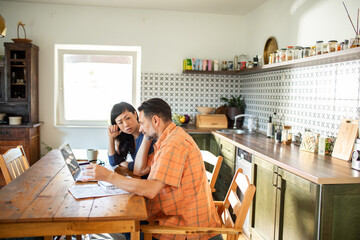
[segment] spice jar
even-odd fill
[[[316,46],[311,46],[310,49],[310,56],[315,56],[316,54]]]
[[[323,41],[317,41],[316,44],[316,55],[321,55],[322,54],[323,46]]]
[[[299,59],[303,58],[303,56],[302,47],[298,46],[297,45],[294,49],[294,59]]]
[[[288,46],[286,52],[286,61],[289,61],[294,59],[294,47],[292,46]]]
[[[281,62],[280,61],[280,50],[276,50],[278,51],[274,52],[275,56],[275,63]]]
[[[286,48],[282,48],[280,51],[280,62],[282,62],[286,61],[286,51],[287,49]]]
[[[330,40],[328,43],[328,50],[327,48],[328,52],[335,52],[337,47],[337,40]]]
[[[222,61],[222,66],[221,70],[224,71],[226,71],[228,67],[227,62],[228,61]]]
[[[303,56],[304,58],[309,57],[310,57],[310,51],[311,51],[310,47],[305,47],[303,50]]]
[[[329,44],[325,43],[324,42],[322,50],[322,54],[325,54],[329,52],[328,49],[328,45]]]
[[[287,145],[291,144],[292,140],[292,133],[290,132],[291,130],[291,126],[284,125],[283,127],[282,134],[282,142],[283,144],[287,144]]]

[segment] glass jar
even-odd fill
[[[282,48],[280,51],[280,61],[278,62],[282,62],[286,61],[286,51],[287,49],[286,48]]]
[[[316,46],[311,46],[310,49],[310,56],[315,56],[316,54]]]
[[[337,48],[337,42],[338,44],[337,40],[330,40],[328,43],[328,49],[327,47],[328,52],[335,52]]]
[[[227,61],[222,61],[221,71],[222,69],[222,71],[226,71],[228,66],[227,63]]]
[[[289,61],[294,59],[294,52],[295,50],[293,46],[288,46],[286,52],[286,61]]]
[[[248,60],[248,59],[247,55],[243,54],[242,53],[239,57],[240,67],[241,71],[242,69],[246,69],[246,64]]]
[[[316,44],[316,55],[321,55],[322,54],[323,46],[323,41],[317,41]]]
[[[280,61],[280,50],[277,50],[275,54],[275,63],[281,62]]]
[[[326,43],[324,43],[322,49],[322,54],[324,54],[328,53],[328,44]]]
[[[303,58],[303,54],[302,47],[298,46],[297,45],[294,49],[294,59],[299,59]]]
[[[282,142],[283,144],[287,144],[287,145],[291,144],[292,140],[291,126],[284,125],[283,127],[282,134],[282,138],[281,136]]]
[[[310,53],[311,49],[310,47],[305,47],[303,50],[303,56],[304,58],[309,57],[310,57]]]
[[[233,61],[228,61],[227,68],[228,71],[233,71],[234,70],[233,67]]]

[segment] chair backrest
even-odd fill
[[[210,152],[209,151],[201,150],[203,161],[212,166],[212,171],[209,171],[207,170],[206,174],[209,181],[210,187],[213,193],[214,191],[215,193],[215,185],[220,169],[223,159],[224,158],[220,156],[216,156]]]
[[[243,171],[240,167],[236,172],[230,186],[227,194],[222,205],[222,209],[218,209],[219,216],[226,228],[242,229],[244,222],[252,201],[255,193],[255,186],[249,182],[249,180],[246,175],[243,174]],[[235,214],[236,218],[235,223],[232,218],[229,209],[231,205],[233,216]]]
[[[4,154],[0,154],[0,167],[4,176],[6,184],[10,183],[13,180],[19,176],[23,173],[29,168],[29,164],[22,146],[21,147],[20,145],[15,148],[10,149],[6,152]]]

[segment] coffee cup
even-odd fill
[[[92,161],[97,160],[98,156],[98,150],[94,149],[87,149],[87,155],[88,161]]]

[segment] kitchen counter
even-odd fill
[[[211,134],[212,130],[213,131],[219,130],[215,128],[200,128],[198,127],[194,124],[185,124],[187,125],[183,125],[182,127],[187,133],[192,134],[190,133],[205,134]]]
[[[280,143],[276,143],[274,139],[267,138],[266,136],[258,133],[247,135],[239,135],[218,133],[216,130],[210,132],[215,136],[225,140],[242,149],[252,154],[284,169],[316,184],[349,184],[360,183],[360,172],[351,168],[351,162],[344,161],[330,156],[325,156],[299,150],[299,147],[293,144],[289,145],[284,145]]]

